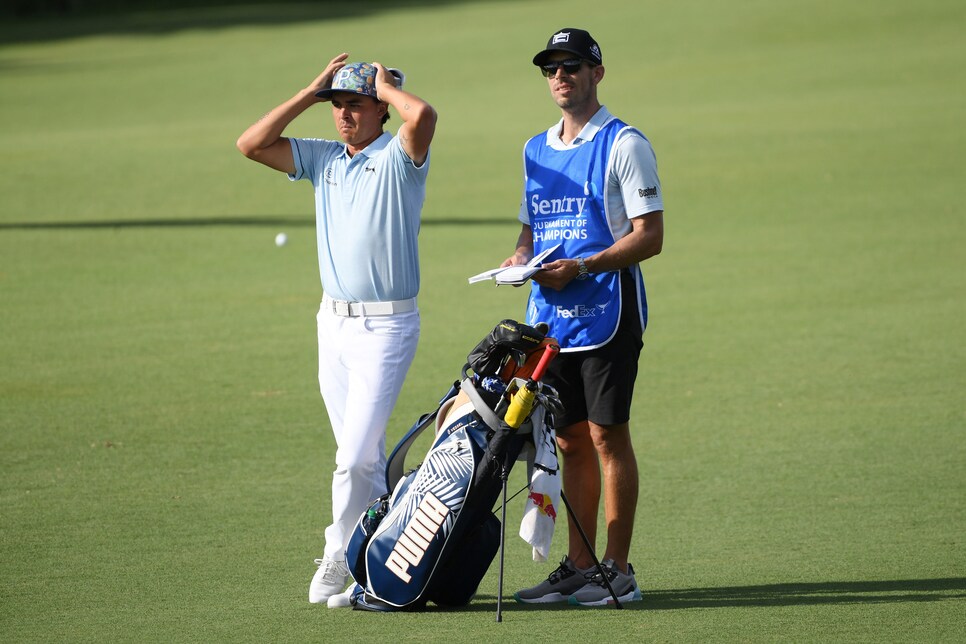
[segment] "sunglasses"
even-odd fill
[[[556,75],[558,69],[562,67],[565,73],[572,75],[578,72],[584,61],[580,59],[569,59],[560,61],[550,62],[540,65],[541,72],[545,77],[550,78]]]

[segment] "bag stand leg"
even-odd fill
[[[593,546],[586,535],[575,515],[563,490],[561,490],[561,497],[567,510],[569,519],[573,521],[584,543],[592,557],[596,567],[613,599],[614,603],[615,609],[621,609],[623,608],[605,573],[600,562],[597,557]]]
[[[507,485],[508,471],[505,465],[501,473],[502,483],[502,506],[500,548],[500,559],[498,581],[497,608],[496,622],[502,622],[502,601],[504,581],[504,554],[507,496]],[[596,555],[594,548],[576,517],[563,490],[561,490],[561,497],[567,510],[569,518],[573,521],[584,543],[591,555],[595,565],[614,601],[615,610],[624,608],[619,600]]]
[[[502,601],[504,581],[504,565],[506,518],[508,470],[505,463],[501,470],[502,488],[502,510],[501,523],[500,544],[499,548],[500,554],[499,572],[497,602],[496,622],[502,622]]]

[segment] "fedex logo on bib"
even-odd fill
[[[560,306],[556,306],[556,317],[566,319],[581,318],[596,317],[603,314],[608,304],[589,305],[579,304],[571,308]]]

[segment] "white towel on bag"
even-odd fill
[[[561,491],[561,483],[557,455],[554,429],[545,424],[545,410],[539,406],[530,417],[534,427],[533,440],[534,445],[526,455],[528,463],[529,483],[529,493],[519,532],[520,537],[533,547],[533,561],[546,562],[549,556]]]

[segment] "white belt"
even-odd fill
[[[353,302],[334,299],[324,294],[322,302],[323,309],[342,317],[382,316],[408,312],[416,310],[416,298],[392,301],[358,302]]]

